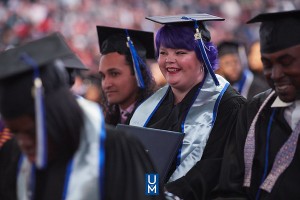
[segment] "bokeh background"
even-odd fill
[[[217,44],[220,41],[226,39],[236,39],[244,43],[248,48],[254,41],[258,40],[258,24],[247,25],[245,22],[258,13],[279,10],[300,9],[300,0],[292,0],[288,1],[278,0],[150,0],[146,1],[138,0],[0,0],[0,51],[16,46],[28,41],[42,37],[55,31],[60,31],[65,37],[71,47],[81,59],[86,66],[90,69],[88,81],[97,85],[99,81],[97,78],[97,70],[100,55],[96,30],[96,25],[103,25],[150,31],[156,31],[161,26],[145,19],[146,16],[179,14],[188,13],[207,13],[219,16],[227,19],[223,22],[211,22],[207,24],[212,35],[212,41]],[[77,93],[86,93],[87,88],[86,83],[75,89]],[[77,84],[84,80],[77,80]]]

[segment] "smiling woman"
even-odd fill
[[[245,101],[229,84],[226,80],[219,76],[214,74],[213,70],[217,67],[217,49],[210,40],[210,34],[204,22],[211,20],[224,20],[221,18],[206,14],[192,14],[190,15],[162,16],[149,17],[147,18],[154,21],[165,25],[158,30],[155,41],[159,67],[168,84],[156,92],[139,106],[136,110],[130,122],[131,125],[148,127],[160,129],[176,131],[185,134],[181,149],[179,151],[176,158],[171,158],[173,162],[168,174],[166,189],[184,199],[207,199],[211,190],[215,187],[218,181],[218,176],[223,156],[223,152],[226,141],[230,135],[235,126],[237,113],[239,109]]]

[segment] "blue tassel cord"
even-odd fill
[[[34,84],[33,88],[35,104],[35,109],[36,131],[36,146],[37,144],[36,166],[38,169],[42,169],[46,167],[47,163],[47,138],[45,120],[45,113],[44,98],[43,93],[44,95],[44,90],[41,79],[40,79],[38,66],[34,60],[29,56],[27,54],[23,53],[21,56],[21,58],[26,64],[30,65],[33,69],[33,74]]]
[[[142,60],[138,55],[136,49],[135,49],[132,41],[131,40],[127,30],[124,31],[126,31],[127,39],[127,43],[128,47],[129,47],[133,62],[133,66],[135,74],[136,79],[137,81],[138,87],[143,88],[145,88],[145,84],[142,76],[141,69],[140,67],[143,66],[145,67],[146,66],[144,62]]]
[[[214,72],[209,60],[206,52],[204,43],[202,39],[201,32],[199,31],[199,27],[197,23],[197,20],[183,16],[182,19],[189,20],[191,20],[195,22],[195,24],[194,26],[196,30],[196,32],[194,36],[201,53],[202,57],[202,58],[204,61],[206,68],[210,74],[213,79],[214,82],[216,86],[219,86],[220,84]]]

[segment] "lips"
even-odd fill
[[[180,69],[171,67],[167,68],[166,67],[167,72],[174,73],[180,71]]]
[[[290,85],[291,87],[291,84],[289,83],[282,83],[278,84],[280,83],[275,83],[274,85],[276,89],[276,91],[281,93],[286,91],[287,90]]]
[[[105,91],[105,94],[108,95],[115,93],[117,92],[115,91]]]
[[[281,92],[285,91],[288,87],[289,86],[285,85],[283,86],[276,86],[277,91]]]

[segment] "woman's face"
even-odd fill
[[[263,53],[261,58],[264,66],[264,74],[267,80],[271,87],[275,89],[276,92],[282,101],[286,102],[290,102],[296,99],[300,99],[300,60],[299,56],[300,48],[300,44],[292,47],[285,49],[272,53],[266,54],[268,53]]]
[[[126,109],[129,106],[136,101],[137,96],[138,92],[138,88],[135,76],[131,73],[130,65],[126,61],[126,57],[116,52],[114,52],[101,56],[99,67],[99,72],[102,78],[102,88],[106,96],[107,100],[110,104],[118,104],[122,109]]]
[[[167,82],[171,87],[183,92],[187,92],[194,86],[203,80],[204,74],[203,65],[198,59],[195,52],[190,50],[182,49],[176,49],[166,48],[161,45],[159,52],[158,63],[161,71]]]
[[[33,119],[29,116],[27,115],[23,115],[25,116],[18,117],[14,119],[9,120],[5,120],[6,127],[10,129],[12,133],[14,133],[15,137],[20,148],[23,154],[26,155],[30,162],[34,163],[36,160],[36,150],[35,129],[35,123]]]

